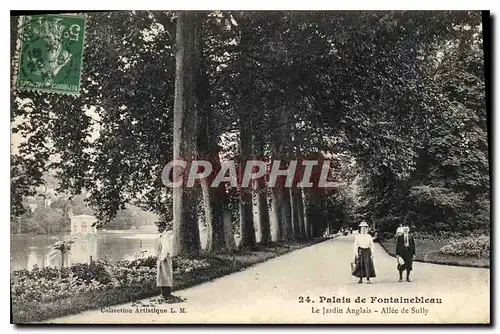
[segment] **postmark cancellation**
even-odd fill
[[[15,58],[15,75],[13,85],[15,89],[51,93],[78,95],[80,88],[80,79],[82,66],[85,34],[85,19],[84,15],[47,14],[43,15],[20,16],[17,38],[17,54]]]

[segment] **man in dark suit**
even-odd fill
[[[399,282],[403,282],[403,271],[407,270],[406,281],[410,282],[410,274],[412,267],[413,258],[415,255],[415,242],[413,237],[409,233],[409,229],[407,226],[403,228],[403,234],[399,235],[396,241],[396,256],[402,258],[405,264],[400,264],[398,260],[398,269],[400,277],[399,278]]]

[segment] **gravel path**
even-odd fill
[[[399,282],[395,259],[390,257],[377,243],[374,256],[377,278],[373,279],[374,284],[356,284],[357,280],[350,275],[350,263],[352,259],[352,236],[342,236],[282,256],[239,272],[174,293],[186,299],[184,303],[143,307],[134,307],[130,303],[97,310],[86,311],[76,315],[54,319],[48,322],[59,323],[351,323],[488,323],[490,319],[490,269],[458,267],[414,262],[413,282]],[[391,297],[440,299],[442,303],[419,303],[407,304],[378,299]],[[356,298],[367,298],[365,303],[356,302]],[[144,299],[142,303],[149,304],[151,299]],[[299,297],[304,297],[304,302],[299,302]],[[168,313],[145,313],[167,311]],[[409,313],[402,313],[403,307]],[[372,303],[372,296],[377,300]]]

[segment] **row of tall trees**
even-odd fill
[[[458,216],[467,223],[484,222],[489,210],[481,19],[478,12],[144,12],[88,13],[82,91],[79,97],[37,95],[33,93],[13,91],[12,116],[17,122],[13,130],[26,138],[12,158],[13,215],[23,211],[17,199],[29,194],[32,188],[42,182],[39,173],[51,169],[61,181],[60,190],[78,194],[83,188],[90,191],[89,202],[96,210],[103,225],[129,202],[161,215],[161,222],[174,230],[176,254],[200,252],[198,219],[203,219],[208,231],[207,251],[215,252],[235,249],[233,230],[236,221],[241,239],[240,247],[254,248],[256,241],[267,242],[309,238],[322,234],[328,220],[338,226],[362,217],[388,228],[407,218],[428,226],[437,221],[450,225]],[[336,187],[327,191],[281,187],[268,188],[261,181],[252,188],[209,187],[207,180],[193,188],[183,187],[172,190],[165,188],[160,180],[161,170],[172,158],[190,161],[196,158],[209,159],[217,172],[223,159],[234,159],[241,167],[250,158],[277,159],[285,169],[297,156],[331,160]],[[361,180],[361,188],[353,192],[354,179]],[[457,203],[449,194],[458,195],[466,206]]]

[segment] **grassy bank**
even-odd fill
[[[32,289],[35,295],[31,298],[22,298],[28,291],[18,291],[12,294],[12,322],[17,324],[39,322],[53,318],[75,314],[88,310],[130,302],[140,299],[159,295],[159,290],[156,286],[156,270],[153,262],[148,268],[114,267],[119,284],[110,282],[98,289],[90,291],[86,290],[81,292],[77,291],[81,285],[70,284],[70,289],[77,289],[69,295],[53,293],[48,296],[43,289],[53,289],[67,290],[67,286],[58,287],[53,281],[61,280],[61,277],[52,277],[46,278],[47,274],[37,276],[25,271],[24,276],[29,276],[30,280],[43,282],[38,285],[13,283],[17,278],[11,279],[11,290],[20,290]],[[295,242],[287,244],[275,244],[267,246],[258,246],[254,251],[239,251],[232,255],[222,255],[200,256],[195,259],[182,259],[183,262],[197,261],[204,264],[203,267],[188,267],[182,270],[174,269],[174,291],[183,289],[227,275],[244,269],[251,266],[304,247],[324,241],[326,239],[322,238],[306,242]],[[94,278],[84,285],[96,284]],[[137,276],[131,278],[131,274]]]
[[[416,246],[416,252],[415,261],[439,264],[461,266],[471,267],[490,268],[490,259],[488,258],[463,256],[459,256],[439,253],[440,249],[448,243],[447,239],[442,241],[431,240],[415,240]],[[380,241],[380,245],[384,248],[389,255],[395,256],[396,241],[393,239],[389,240]]]

